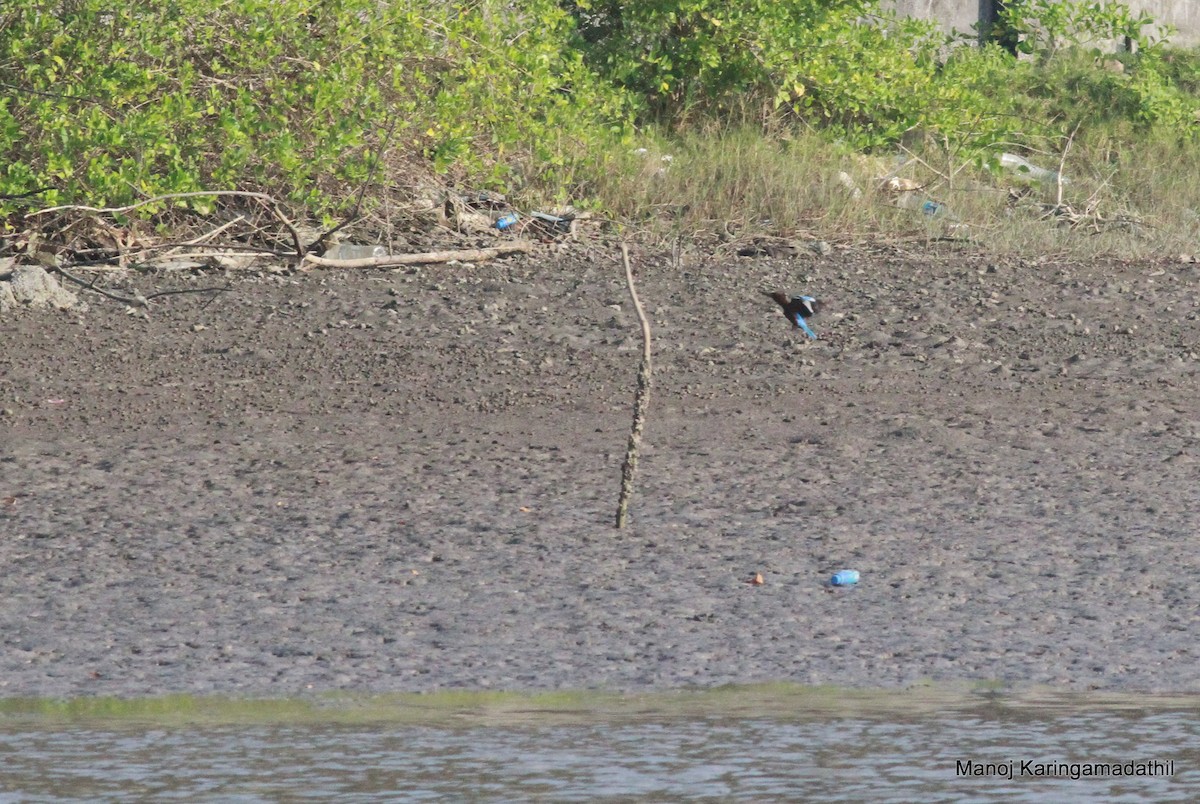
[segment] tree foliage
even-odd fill
[[[998,47],[966,45],[925,22],[885,15],[875,0],[396,0],[154,0],[114,5],[104,0],[7,0],[0,12],[0,196],[45,189],[38,202],[125,203],[158,194],[209,189],[263,190],[326,214],[354,192],[386,149],[391,182],[405,169],[438,172],[455,181],[510,190],[530,186],[579,198],[606,168],[606,157],[638,123],[683,131],[699,120],[768,119],[772,126],[814,128],[859,149],[890,148],[913,133],[935,138],[960,152],[986,153],[993,143],[1026,141],[1116,121],[1136,132],[1153,128],[1187,138],[1198,129],[1194,62],[1177,59],[1147,34],[1153,21],[1119,4],[1084,0],[1012,0],[1001,22],[1028,56],[1017,59]],[[1126,37],[1138,47],[1115,60],[1101,49]]]
[[[262,189],[324,211],[357,190],[391,130],[390,158],[459,174],[481,184],[508,184],[539,179],[563,182],[582,150],[575,139],[624,128],[626,113],[621,94],[595,77],[570,45],[572,19],[551,0],[524,0],[518,10],[499,0],[465,3],[430,0],[153,0],[115,5],[101,0],[7,0],[0,21],[0,193],[17,194],[47,186],[41,200],[118,204],[157,194],[221,188]]]

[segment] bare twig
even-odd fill
[[[645,419],[652,373],[651,346],[651,332],[649,323],[636,291],[627,245],[623,240],[620,246],[628,289],[641,325],[643,349],[635,394],[632,425],[622,470],[622,480],[615,525],[616,529],[623,529],[626,522],[628,505],[631,498]]]
[[[296,228],[288,218],[283,215],[278,203],[274,198],[265,195],[257,199],[272,212],[272,213],[288,231],[291,236],[293,246],[295,250],[295,256],[298,262],[303,261],[306,251],[305,247]]]
[[[952,176],[942,172],[933,167],[926,161],[905,146],[901,145],[900,148],[912,159],[925,167],[948,183],[952,183]]]
[[[26,218],[62,211],[78,211],[96,214],[111,214],[129,212],[150,204],[166,200],[203,197],[239,197],[256,199],[270,203],[275,203],[275,199],[267,194],[248,191],[214,190],[164,194],[151,197],[127,206],[99,208],[82,205],[61,205],[34,211],[26,214]]]
[[[294,256],[297,261],[302,260],[305,254],[305,248],[294,225],[283,213],[278,201],[268,194],[248,191],[211,190],[164,194],[151,197],[127,206],[101,208],[82,205],[63,205],[36,210],[27,214],[26,219],[55,212],[76,211],[94,214],[118,214],[132,211],[156,202],[177,199],[205,197],[236,197],[256,200],[270,211],[273,216],[286,228],[291,237],[294,253],[286,256]]]
[[[148,300],[143,296],[135,291],[135,296],[126,296],[114,293],[96,286],[97,277],[91,282],[86,282],[68,272],[60,266],[54,266],[53,270],[86,289],[97,293],[110,299],[135,307],[148,307]]]
[[[1099,195],[1110,183],[1112,179],[1118,171],[1114,168],[1089,197],[1085,205],[1085,214],[1094,215],[1099,204]]]
[[[29,198],[46,192],[52,189],[51,187],[42,187],[37,189],[17,194],[0,194],[0,200],[20,200]],[[0,86],[4,86],[2,83]]]
[[[96,286],[97,277],[90,282],[86,282],[70,273],[60,266],[55,266],[51,269],[87,290],[95,292],[110,299],[135,307],[147,307],[150,301],[163,296],[210,292],[227,292],[232,290],[232,285],[227,283],[224,287],[215,287],[193,288],[157,291],[148,295],[143,295],[135,290],[133,296],[118,294]]]
[[[268,248],[238,243],[197,244],[198,251],[181,254],[175,252],[179,249],[192,245],[191,241],[185,242],[172,241],[163,243],[141,245],[129,253],[121,253],[119,248],[102,247],[87,249],[80,249],[73,252],[76,257],[99,254],[103,255],[116,252],[130,259],[138,259],[151,252],[163,251],[168,253],[157,255],[151,259],[159,259],[219,255],[226,252],[243,252],[251,256],[278,257],[293,257],[293,251],[279,251]]]
[[[293,256],[291,252],[278,252],[260,248],[221,244],[208,247],[203,250],[174,253],[148,257],[140,259],[149,248],[130,256],[140,264],[154,264],[161,261],[169,260],[201,259],[228,256],[235,256],[229,252],[239,252],[240,256],[252,258],[265,257],[284,257],[289,258]]]
[[[366,190],[373,178],[376,167],[380,163],[392,136],[396,121],[394,116],[389,124],[381,144],[378,156],[370,166],[368,173],[359,189],[353,209],[338,223],[330,229],[322,233],[307,247],[307,251],[314,251],[324,254],[328,239],[336,233],[359,218],[362,203]]]
[[[208,232],[197,237],[179,244],[181,246],[186,246],[199,245],[210,240],[218,234],[239,223],[245,221],[245,216],[239,214],[237,217]]]
[[[441,251],[390,255],[357,259],[333,259],[307,254],[303,261],[320,267],[337,268],[367,268],[439,263],[454,261],[467,262],[478,262],[513,253],[527,253],[534,245],[528,241],[512,241],[489,248]]]
[[[93,98],[59,93],[52,93],[36,90],[28,87],[11,84],[4,82],[0,82],[0,87],[13,90],[19,93],[28,94],[54,99],[74,100],[97,105],[107,109],[113,108]]]
[[[164,296],[196,293],[217,292],[230,292],[233,288],[232,283],[228,283],[224,286],[214,286],[198,288],[192,288],[168,290],[158,291],[142,297],[147,301]]]
[[[1064,188],[1063,176],[1066,160],[1076,134],[1082,122],[1078,121],[1069,136],[1065,145],[1060,159],[1059,168],[1056,178],[1056,206],[1061,207],[1063,203],[1063,186]]]

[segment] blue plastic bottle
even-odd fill
[[[845,586],[854,585],[858,583],[860,579],[860,573],[856,570],[844,569],[835,573],[832,577],[830,583],[834,586]]]

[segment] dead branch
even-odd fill
[[[615,525],[616,529],[623,529],[626,522],[628,505],[631,498],[645,419],[652,373],[650,325],[636,291],[627,245],[623,240],[620,246],[628,289],[641,325],[643,345],[642,358],[638,374],[631,430],[622,471],[622,480]]]
[[[107,298],[135,307],[143,308],[148,307],[151,300],[165,296],[209,292],[227,292],[232,290],[232,285],[227,283],[224,287],[214,287],[193,288],[157,291],[148,295],[143,295],[135,289],[133,297],[111,292],[96,285],[99,277],[94,278],[91,282],[86,282],[70,273],[60,266],[55,266],[51,269],[85,289],[99,294]]]
[[[389,255],[356,259],[332,259],[309,254],[304,257],[303,263],[310,263],[318,267],[335,268],[369,268],[424,264],[443,263],[452,261],[469,262],[478,262],[509,254],[530,252],[534,244],[529,241],[512,241],[488,248],[478,249],[455,250]]]
[[[156,298],[172,295],[179,295],[195,293],[206,293],[229,292],[233,290],[233,286],[230,282],[223,286],[215,286],[196,288],[188,288],[158,291],[150,294],[143,297],[147,302]]]
[[[255,200],[265,206],[290,234],[294,250],[294,256],[298,261],[304,257],[305,249],[298,232],[293,224],[283,213],[278,201],[268,194],[248,191],[212,190],[164,194],[152,197],[126,206],[101,208],[82,205],[63,205],[36,210],[27,214],[26,219],[55,212],[74,211],[96,214],[119,214],[129,212],[156,202],[177,199],[205,197],[237,197]]]
[[[144,265],[153,265],[159,268],[166,267],[160,263],[172,260],[186,260],[215,258],[225,256],[240,256],[252,258],[291,257],[291,252],[283,253],[250,247],[239,247],[235,245],[213,245],[198,251],[188,251],[141,258],[148,248],[131,255],[131,258]],[[225,270],[231,270],[227,265]],[[230,252],[237,252],[236,255]]]
[[[139,260],[151,252],[169,252],[147,258],[147,261],[220,255],[227,252],[240,252],[247,256],[262,257],[290,258],[294,256],[292,251],[280,251],[258,246],[235,243],[195,244],[191,241],[171,241],[161,243],[138,245],[135,250],[126,252],[118,248],[109,248],[105,247],[76,250],[73,254],[77,257],[98,254],[102,255],[115,253],[124,258],[132,260]],[[187,253],[173,253],[178,250],[194,245],[201,250]],[[83,267],[78,262],[76,267]]]
[[[0,194],[0,200],[23,200],[46,192],[55,188],[49,187],[43,187],[17,194]],[[1,83],[0,86],[8,86]]]
[[[376,168],[381,161],[391,139],[397,119],[393,117],[389,123],[377,157],[371,165],[367,175],[360,187],[353,208],[341,221],[331,228],[323,232],[307,247],[307,251],[315,252],[324,255],[329,238],[345,227],[359,219],[362,204],[366,190],[373,178]]]
[[[94,278],[90,284],[68,272],[60,266],[56,266],[51,269],[87,290],[95,292],[105,297],[128,305],[132,307],[148,307],[148,300],[135,290],[135,296],[127,296],[115,293],[96,286],[99,277]]]
[[[1060,159],[1059,168],[1056,178],[1056,206],[1061,207],[1063,204],[1063,189],[1064,185],[1063,176],[1066,160],[1074,139],[1082,121],[1078,121],[1067,139]]]
[[[952,185],[952,174],[949,175],[934,168],[926,161],[905,146],[900,145],[900,149],[906,153],[910,158],[922,165],[948,183]]]
[[[275,199],[269,196],[265,196],[265,198],[258,199],[263,205],[267,207],[287,230],[291,236],[296,258],[298,261],[302,261],[306,252],[306,249],[295,226],[283,213]]]
[[[248,191],[215,190],[163,194],[121,207],[111,207],[101,208],[82,205],[62,205],[40,209],[26,214],[26,218],[62,211],[77,211],[95,214],[118,214],[128,212],[160,201],[176,199],[219,196],[224,197],[239,197],[256,199],[271,203],[276,203],[274,198],[266,194]]]
[[[210,240],[218,234],[239,223],[245,221],[245,215],[238,215],[237,217],[206,233],[179,244],[181,246],[189,246],[200,245]]]
[[[164,194],[121,207],[96,207],[81,205],[63,205],[41,209],[27,214],[27,218],[58,212],[75,211],[93,215],[128,213],[153,203],[175,199],[206,197],[233,197],[251,199],[261,204],[289,233],[292,249],[288,251],[272,251],[251,246],[225,246],[201,245],[204,241],[244,218],[240,217],[194,240],[187,242],[142,246],[132,256],[156,249],[176,249],[186,246],[199,246],[199,249],[188,252],[185,256],[212,256],[209,251],[238,250],[260,255],[293,260],[302,267],[306,262],[318,267],[354,269],[440,263],[453,261],[478,262],[513,253],[527,253],[534,247],[532,242],[520,240],[501,243],[493,247],[474,249],[439,251],[345,260],[332,259],[307,253],[313,249],[304,245],[296,228],[283,212],[280,203],[269,194],[246,191],[214,190]],[[138,300],[105,293],[116,300],[137,305]],[[80,282],[84,287],[101,292],[98,288]],[[173,254],[175,260],[185,255]]]

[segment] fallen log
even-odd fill
[[[487,248],[425,252],[421,253],[398,254],[354,259],[333,259],[306,254],[301,263],[301,268],[307,263],[324,268],[368,268],[440,263],[453,261],[468,262],[478,262],[509,254],[530,252],[534,244],[529,241],[511,241]]]

